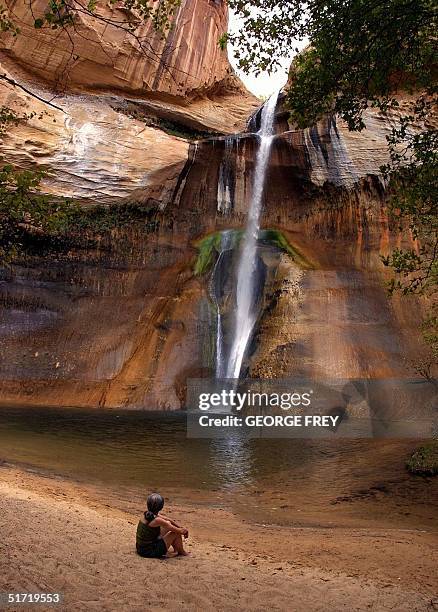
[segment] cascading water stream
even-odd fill
[[[225,353],[221,307],[221,302],[220,297],[216,296],[214,288],[213,287],[212,294],[213,298],[215,301],[217,311],[216,320],[216,378],[219,379],[226,377],[225,367],[226,369]],[[216,268],[220,266],[223,255],[231,246],[232,240],[232,231],[226,230],[221,234],[220,254],[213,273],[212,278],[214,282],[216,272]]]
[[[224,155],[219,170],[218,188],[217,195],[217,210],[222,214],[228,215],[233,208],[234,194],[234,176],[232,158],[233,147],[236,140],[236,136],[228,136],[224,142]]]
[[[226,369],[226,378],[238,379],[239,377],[245,353],[251,337],[257,317],[254,296],[256,284],[257,244],[263,193],[273,138],[273,130],[276,106],[279,92],[275,92],[263,106],[261,117],[261,125],[257,134],[260,140],[255,162],[252,194],[245,231],[241,243],[241,249],[237,272],[236,305],[232,342]]]

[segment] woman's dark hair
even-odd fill
[[[159,493],[153,493],[148,496],[147,501],[147,506],[148,510],[144,513],[145,521],[150,522],[155,519],[157,514],[161,511],[164,505],[164,499]]]

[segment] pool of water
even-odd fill
[[[29,464],[65,475],[92,481],[131,484],[154,487],[161,486],[170,487],[174,486],[205,489],[250,486],[285,469],[292,469],[310,459],[302,441],[290,440],[249,440],[237,434],[221,440],[190,439],[186,437],[186,422],[184,413],[145,412],[141,411],[115,412],[79,409],[32,408],[2,407],[0,411],[0,457],[4,460]]]
[[[430,490],[417,481],[412,484],[404,466],[405,459],[418,441],[362,440],[286,440],[248,439],[237,434],[227,439],[190,439],[186,437],[185,415],[181,413],[88,410],[84,409],[0,407],[0,459],[9,463],[23,464],[34,469],[92,484],[108,486],[114,491],[145,492],[156,489],[175,499],[193,499],[233,509],[266,520],[289,522],[319,512],[322,517],[339,516],[338,497],[352,496],[352,500],[375,499],[369,511],[389,515],[390,507],[382,505],[397,490],[393,506],[404,510],[413,504],[423,504],[422,496],[430,500]],[[358,507],[358,516],[362,511],[357,504],[347,504],[349,511]]]

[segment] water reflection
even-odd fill
[[[223,439],[212,439],[210,446],[210,460],[211,468],[214,473],[223,474],[222,483],[229,487],[239,484],[249,486],[254,485],[254,477],[257,471],[257,467],[254,463],[254,448],[251,448],[250,442],[241,431],[236,430],[230,433],[228,437]]]

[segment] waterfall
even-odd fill
[[[258,236],[263,192],[273,138],[273,130],[277,100],[279,92],[275,92],[263,106],[261,117],[261,125],[257,134],[259,138],[259,144],[256,156],[251,199],[245,231],[241,241],[239,262],[237,271],[236,304],[232,342],[226,370],[226,378],[239,378],[242,364],[247,347],[251,338],[257,315],[254,296],[256,285],[257,242]]]
[[[217,210],[223,214],[229,214],[233,207],[234,199],[234,170],[232,160],[233,145],[235,140],[235,136],[230,136],[225,139],[224,146],[224,155],[219,170],[219,175],[217,197]]]
[[[224,343],[224,338],[222,316],[222,296],[216,294],[216,289],[214,286],[211,291],[212,296],[215,303],[217,313],[216,318],[216,378],[219,379],[226,377],[226,366],[225,357],[226,353]],[[220,254],[212,275],[212,281],[215,281],[217,270],[220,269],[222,258],[225,252],[232,247],[232,241],[233,233],[229,230],[225,230],[221,235]]]
[[[217,327],[216,338],[216,378],[221,379],[223,374],[222,370],[223,366],[223,338],[222,319],[220,307],[217,307],[217,319],[216,323]]]

